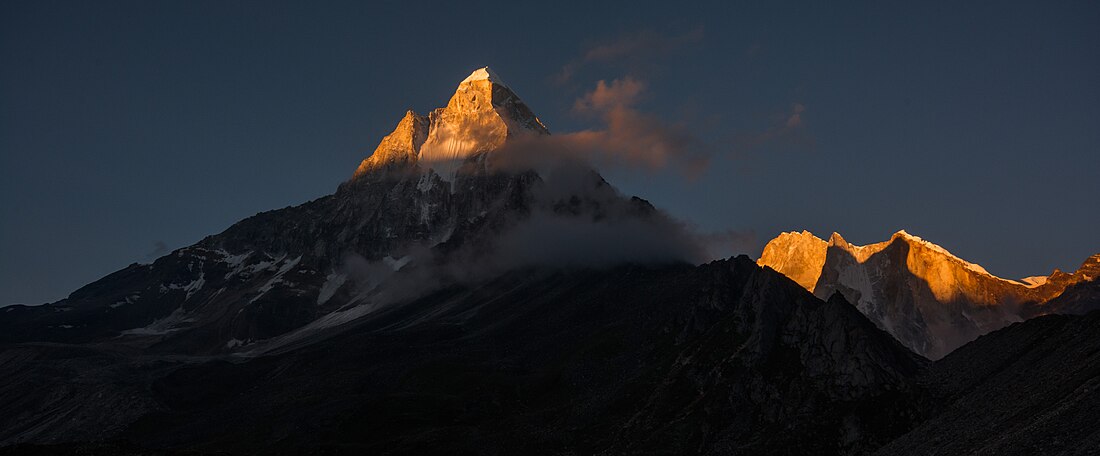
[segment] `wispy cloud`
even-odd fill
[[[791,104],[790,108],[774,116],[771,125],[760,131],[739,133],[734,135],[733,141],[735,150],[740,153],[748,153],[762,149],[790,149],[794,148],[803,149],[812,148],[816,145],[813,137],[806,131],[805,124],[806,106],[797,102]]]
[[[554,79],[558,83],[568,82],[585,67],[594,64],[625,64],[634,66],[651,61],[655,58],[667,55],[703,40],[705,31],[701,26],[680,34],[666,34],[648,30],[620,36],[612,40],[596,44],[583,51],[580,56],[564,65]]]
[[[469,284],[491,279],[518,268],[570,268],[603,269],[627,263],[642,264],[698,263],[709,260],[707,242],[687,226],[641,199],[626,197],[583,163],[558,161],[558,166],[532,183],[524,198],[526,211],[509,211],[490,214],[492,229],[469,231],[442,247],[415,245],[391,254],[402,259],[384,258],[372,261],[354,253],[347,254],[343,267],[353,285],[353,299],[375,308],[418,297],[452,284]]]

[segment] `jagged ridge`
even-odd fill
[[[881,328],[891,333],[911,349],[935,360],[980,335],[1038,314],[1066,311],[1083,312],[1094,307],[1074,298],[1076,311],[1057,303],[1047,304],[1073,284],[1092,281],[1097,275],[1089,273],[1093,260],[1087,260],[1075,275],[1056,271],[1040,283],[1027,284],[994,276],[980,266],[957,257],[942,247],[901,230],[897,232],[887,241],[864,246],[852,245],[836,232],[826,242],[808,232],[782,234],[767,244],[758,263],[783,273],[823,299],[839,291]]]

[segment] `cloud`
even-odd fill
[[[605,111],[614,108],[632,105],[637,97],[645,89],[645,84],[631,77],[627,77],[623,79],[615,79],[609,85],[603,80],[598,81],[596,88],[574,102],[574,111],[581,112]]]
[[[597,44],[583,51],[579,57],[565,64],[553,80],[560,84],[570,81],[575,75],[585,67],[594,64],[613,64],[624,63],[634,67],[651,63],[653,59],[672,53],[686,46],[700,42],[704,37],[704,30],[701,26],[683,33],[676,35],[663,34],[650,30],[620,36],[613,40]]]
[[[704,248],[709,259],[725,258],[741,254],[747,254],[754,257],[758,256],[761,246],[760,240],[755,231],[751,230],[738,230],[728,229],[718,231],[708,232],[694,231],[693,234],[700,244]]]
[[[592,169],[582,164],[573,163],[553,169],[533,192],[533,209],[529,215],[497,238],[495,260],[499,269],[534,266],[604,268],[626,263],[698,263],[708,259],[704,247],[686,225],[641,199],[624,196]]]
[[[615,217],[596,220],[562,215],[547,211],[539,211],[507,233],[499,242],[500,252],[507,252],[502,264],[514,267],[537,266],[605,268],[625,263],[663,263],[692,262],[700,257],[698,247],[671,219],[656,215],[651,218],[633,217]]]
[[[806,106],[800,103],[792,103],[790,110],[776,116],[771,125],[763,130],[754,132],[744,132],[734,135],[733,141],[735,151],[743,153],[763,149],[806,149],[815,147],[815,141],[805,130],[804,114],[806,113]]]
[[[493,165],[512,171],[527,169],[544,170],[558,161],[588,164],[599,168],[621,166],[651,170],[673,169],[691,178],[698,176],[709,164],[712,147],[692,134],[684,125],[668,123],[656,117],[637,110],[634,105],[647,85],[636,79],[627,77],[609,82],[600,80],[594,89],[576,100],[574,104],[574,114],[594,117],[600,125],[587,130],[559,133],[549,136],[532,135],[514,138],[492,156]]]
[[[153,246],[153,250],[146,254],[143,258],[147,261],[152,261],[157,259],[163,256],[169,252],[169,248],[164,241],[156,241]]]
[[[622,36],[615,40],[595,46],[587,50],[584,54],[583,60],[587,62],[603,62],[644,55],[650,56],[664,54],[674,51],[685,45],[701,41],[704,35],[702,27],[698,27],[685,33],[678,35],[667,35],[647,30],[632,35]]]
[[[604,163],[633,165],[653,170],[672,167],[691,177],[695,177],[704,170],[709,163],[709,147],[681,125],[667,123],[656,117],[637,110],[633,106],[645,87],[644,83],[629,77],[607,83],[602,80],[597,83],[596,88],[576,101],[574,107],[576,112],[596,115],[603,122],[603,128],[563,134],[558,136],[565,147],[579,151]]]
[[[621,36],[589,47],[563,66],[553,79],[558,85],[573,81],[584,69],[597,66],[614,67],[630,76],[608,82],[601,80],[594,89],[575,101],[572,108],[573,114],[592,115],[602,122],[597,128],[555,135],[554,141],[556,148],[604,166],[634,166],[653,170],[674,167],[690,178],[699,176],[719,153],[731,157],[744,156],[762,151],[810,149],[815,148],[815,140],[805,129],[807,106],[795,102],[761,129],[736,131],[724,134],[724,139],[717,142],[704,142],[681,124],[669,123],[635,108],[638,99],[646,93],[647,84],[635,77],[660,70],[661,59],[704,40],[704,28],[698,27],[679,34],[670,34],[646,30]],[[750,59],[763,51],[761,43],[752,43],[744,50]]]
[[[468,231],[456,233],[453,241],[435,246],[413,245],[390,254],[400,259],[389,257],[372,261],[353,253],[346,254],[343,270],[353,280],[355,301],[375,308],[416,298],[451,285],[468,285],[492,279],[513,270],[528,268],[605,269],[628,263],[647,265],[686,263],[696,264],[710,259],[701,239],[685,225],[639,198],[628,198],[605,181],[593,170],[580,163],[560,162],[545,177],[532,183],[525,193],[525,210],[507,210],[488,214],[481,224],[467,226]]]
[[[802,104],[795,103],[792,109],[792,113],[787,119],[785,126],[789,128],[796,128],[801,126],[802,122],[801,115],[805,108]]]

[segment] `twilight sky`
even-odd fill
[[[0,2],[0,304],[50,302],[121,267],[191,244],[259,211],[295,205],[332,192],[410,108],[422,113],[445,104],[458,82],[479,66],[491,65],[555,133],[600,128],[601,119],[577,107],[590,102],[597,82],[630,92],[632,109],[690,138],[709,163],[706,167],[613,165],[602,172],[625,193],[639,195],[706,232],[729,232],[730,249],[753,254],[780,231],[807,229],[826,239],[833,230],[858,244],[883,241],[899,228],[924,237],[1000,276],[1013,278],[1075,268],[1100,246],[1100,2],[1033,2],[1029,3],[925,2],[698,4],[639,9],[636,2],[475,2],[299,2],[58,2],[37,0]]]

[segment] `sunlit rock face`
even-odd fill
[[[1068,274],[1057,271],[1049,277],[1021,282],[995,277],[980,266],[961,259],[939,246],[903,231],[894,234],[889,241],[862,246],[854,245],[835,232],[827,242],[805,231],[801,233],[784,233],[766,245],[758,264],[770,267],[784,274],[821,298],[827,298],[838,291],[877,325],[893,335],[909,348],[931,359],[937,359],[979,336],[1034,315],[1063,312],[1083,313],[1100,305],[1080,296],[1064,300],[1074,305],[1061,305],[1055,298],[1073,284],[1093,281],[1097,276],[1090,267],[1094,261],[1091,257],[1076,274]],[[1077,287],[1082,295],[1089,292],[1087,287]]]
[[[363,160],[355,173],[356,178],[373,170],[399,167],[416,162],[422,146],[427,139],[430,125],[429,119],[410,110],[405,115],[392,133],[384,137],[371,156]]]
[[[758,262],[760,266],[767,266],[787,276],[811,292],[819,278],[825,259],[825,255],[828,244],[823,240],[804,230],[800,233],[796,232],[784,232],[767,244]]]
[[[484,169],[487,153],[502,147],[508,139],[523,135],[549,135],[548,130],[519,97],[489,68],[485,67],[477,70],[461,82],[446,107],[433,110],[428,116],[419,116],[410,110],[392,134],[386,137],[372,156],[364,160],[354,175],[358,178],[373,170],[395,162],[419,164],[422,171],[432,171],[444,181],[454,182],[460,169],[470,160],[474,170]]]

